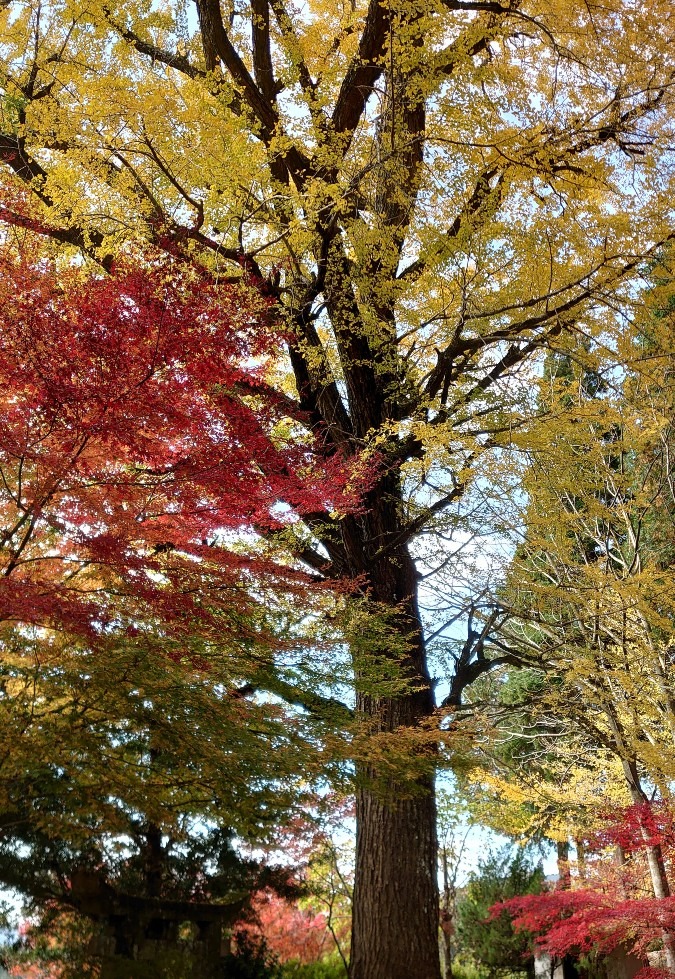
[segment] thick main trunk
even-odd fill
[[[396,752],[396,731],[406,732],[403,741],[411,755],[400,760],[403,770],[409,763],[412,777],[393,775],[368,759],[360,761],[361,777],[357,795],[357,841],[350,979],[440,979],[438,928],[439,916],[435,795],[428,748],[407,736],[433,712],[434,705],[416,596],[417,581],[414,564],[405,547],[398,547],[367,566],[370,599],[390,610],[405,652],[377,648],[369,652],[369,667],[381,661],[386,676],[394,656],[409,688],[393,696],[379,696],[371,690],[357,694],[357,710],[366,727],[375,733],[392,734]],[[353,572],[360,572],[359,560],[368,554],[367,540],[385,542],[395,536],[396,510],[393,493],[381,496],[379,506],[372,508],[368,525],[347,521],[343,533]]]
[[[423,794],[396,802],[380,800],[372,791],[361,789],[357,797],[357,817],[356,884],[354,895],[352,956],[350,970],[351,979],[440,979],[438,945],[438,903],[436,879],[436,856],[435,807],[432,786],[429,782]]]

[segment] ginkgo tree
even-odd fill
[[[671,234],[670,215],[671,5],[661,0],[642,6],[623,0],[601,5],[553,0],[360,0],[340,5],[314,0],[297,8],[286,0],[150,4],[65,1],[37,4],[17,2],[2,4],[2,160],[8,179],[32,195],[28,214],[8,192],[1,216],[15,226],[32,226],[108,267],[131,243],[148,242],[219,279],[242,274],[271,301],[285,327],[283,353],[268,378],[288,405],[294,437],[318,436],[326,462],[370,454],[372,482],[360,511],[344,514],[326,506],[306,509],[286,538],[290,550],[328,583],[350,579],[377,613],[389,610],[389,631],[374,631],[365,664],[353,643],[357,712],[388,745],[369,763],[359,763],[358,822],[352,965],[354,979],[438,977],[434,809],[428,724],[437,707],[420,617],[414,543],[419,535],[462,519],[461,502],[486,466],[500,464],[495,451],[533,408],[531,385],[538,353],[578,326],[599,331],[621,304],[632,305],[641,261]],[[457,662],[447,706],[458,703],[464,686],[489,666],[469,644]],[[395,665],[406,682],[387,692],[370,688],[374,665],[388,675]],[[387,759],[397,746],[419,765],[418,778],[406,779]]]
[[[672,453],[672,283],[667,255],[658,266],[666,284],[644,294],[644,307],[633,339],[618,338],[624,350],[622,371],[617,371],[617,349],[579,345],[558,361],[540,384],[550,435],[547,445],[528,453],[529,466],[523,482],[527,497],[522,536],[497,599],[501,602],[500,627],[489,637],[493,650],[511,655],[510,680],[501,679],[500,705],[491,705],[497,735],[506,746],[493,751],[493,758],[502,773],[483,782],[528,807],[531,823],[548,821],[563,842],[572,834],[582,840],[599,815],[632,801],[632,822],[644,828],[642,845],[655,901],[671,901],[672,877],[658,834],[649,832],[640,815],[654,799],[669,800],[673,776],[673,689],[672,666],[674,637],[672,523],[673,510]],[[672,922],[664,917],[664,954],[670,971],[675,969]],[[641,913],[639,908],[628,908],[625,917]]]

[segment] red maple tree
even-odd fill
[[[675,934],[675,897],[656,898],[647,895],[649,890],[643,853],[658,846],[669,864],[675,841],[675,815],[665,802],[636,804],[605,816],[605,824],[586,844],[595,857],[587,868],[593,877],[593,885],[577,889],[557,888],[543,894],[515,897],[494,906],[489,913],[497,918],[505,909],[512,918],[514,927],[532,933],[540,950],[557,959],[594,952],[604,956],[621,946],[646,962],[648,952],[660,946],[666,936]],[[635,979],[663,979],[673,974],[669,971],[646,964]],[[611,851],[618,849],[622,856],[620,867],[611,858]]]
[[[285,646],[268,614],[271,596],[285,593],[307,612],[314,597],[322,601],[327,588],[290,557],[283,535],[295,520],[355,510],[368,483],[363,463],[323,451],[320,431],[313,438],[296,404],[267,385],[283,336],[271,305],[241,282],[223,282],[167,258],[128,259],[105,273],[55,265],[47,257],[0,248],[0,607],[0,645],[30,646],[40,657],[43,638],[60,633],[76,648],[66,674],[55,665],[64,697],[81,659],[84,673],[92,656],[103,664],[121,648],[146,650],[128,669],[141,671],[153,656],[170,678],[182,671],[184,658],[204,676],[213,667],[206,650],[221,650],[210,688],[227,706],[228,730],[210,735],[225,738],[219,778],[237,783],[230,793],[209,768],[206,789],[187,799],[192,782],[199,783],[203,758],[216,751],[207,740],[197,749],[188,740],[182,769],[155,735],[164,712],[163,687],[145,687],[127,713],[106,715],[99,697],[90,741],[81,730],[72,744],[51,744],[52,727],[36,725],[35,744],[56,770],[72,761],[68,785],[87,765],[104,773],[95,782],[103,801],[89,800],[91,779],[85,779],[82,810],[63,818],[56,828],[46,802],[37,829],[62,837],[64,822],[80,843],[90,830],[92,809],[104,835],[123,834],[151,795],[146,823],[184,804],[191,814],[202,805],[222,805],[222,819],[232,819],[222,798],[245,799],[239,823],[254,825],[274,811],[263,789],[283,779],[283,765],[255,769],[253,791],[238,790],[260,758],[284,753],[275,723],[302,741],[302,720],[279,703],[286,693],[275,654]],[[114,805],[105,797],[110,758],[96,754],[96,745],[121,742],[132,727],[144,758],[146,782],[132,747]],[[313,940],[326,941],[324,922],[308,928]],[[280,695],[254,702],[250,695],[259,687]],[[231,731],[255,729],[243,748]],[[51,673],[43,670],[41,697],[49,696]],[[108,868],[97,863],[95,870],[106,884]],[[15,764],[29,785],[32,770]],[[106,670],[100,670],[95,682],[108,684]]]
[[[269,307],[241,284],[215,282],[194,270],[175,267],[170,260],[122,263],[108,275],[87,275],[6,251],[0,257],[0,478],[2,485],[0,552],[0,620],[62,629],[94,641],[108,630],[137,630],[151,609],[166,629],[223,628],[223,613],[236,607],[236,628],[244,631],[253,582],[262,590],[272,579],[288,588],[305,589],[311,580],[286,561],[274,560],[246,546],[252,532],[271,535],[295,517],[355,506],[359,496],[359,474],[336,457],[327,460],[310,441],[287,437],[294,423],[288,401],[268,389],[264,374],[281,341]]]

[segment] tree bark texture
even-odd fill
[[[425,794],[397,802],[384,801],[371,791],[359,790],[357,797],[357,841],[356,858],[358,871],[354,896],[352,957],[350,971],[351,979],[438,979],[438,902],[435,876],[436,856],[435,807],[430,781]]]
[[[352,579],[360,590],[369,615],[353,649],[357,718],[366,737],[382,735],[392,752],[392,768],[373,757],[357,756],[356,824],[357,834],[350,979],[440,979],[436,817],[433,777],[434,749],[422,738],[417,742],[415,732],[433,715],[435,707],[417,598],[418,575],[405,538],[400,477],[395,467],[387,467],[367,496],[361,513],[340,520],[340,539],[326,537],[326,545],[339,576]],[[383,403],[373,386],[362,391],[368,412],[376,414]],[[365,423],[352,412],[351,423],[357,431]],[[396,743],[396,732],[404,733],[403,748]],[[373,621],[372,640],[367,634],[369,621]],[[353,408],[360,392],[356,387]],[[394,689],[387,688],[393,677]]]
[[[356,802],[357,838],[350,979],[440,979],[438,932],[439,915],[436,822],[433,776],[424,774],[400,784],[378,770],[377,765],[363,764]],[[414,727],[433,713],[434,705],[417,600],[417,578],[414,563],[405,546],[396,547],[368,566],[368,555],[376,551],[378,542],[395,540],[400,528],[399,479],[389,473],[373,493],[364,518],[344,520],[343,543],[352,574],[367,573],[369,598],[393,614],[398,636],[403,640],[404,652],[379,649],[371,651],[385,664],[393,655],[410,690],[391,697],[357,693],[357,710],[361,721],[375,734]],[[421,755],[430,749],[420,746]]]

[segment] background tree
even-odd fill
[[[475,827],[465,802],[455,785],[452,789],[442,788],[437,793],[438,816],[439,858],[439,871],[441,880],[440,907],[440,915],[442,962],[445,979],[453,979],[453,960],[457,953],[457,940],[456,936],[457,918],[458,882],[460,872],[465,857],[470,834]]]
[[[462,950],[478,963],[489,978],[522,973],[534,977],[534,955],[532,942],[527,934],[515,932],[507,914],[490,916],[490,909],[499,902],[529,894],[541,895],[545,878],[540,864],[534,867],[523,849],[516,850],[515,856],[510,846],[503,850],[491,854],[479,864],[478,869],[471,875],[464,895],[458,904],[458,919],[457,940]]]
[[[268,862],[278,859],[277,852],[282,851],[284,863],[293,867],[293,880],[299,884],[298,893],[286,897],[267,891],[257,895],[255,900],[256,918],[246,926],[247,933],[261,937],[265,945],[275,956],[290,978],[298,969],[298,979],[343,979],[349,972],[349,942],[351,930],[351,906],[353,891],[354,840],[353,835],[353,798],[321,791],[305,810],[281,828],[267,856]]]
[[[528,787],[522,798],[534,798],[555,800],[553,773],[562,774],[569,787],[584,755],[595,774],[583,799],[576,780],[573,802],[558,791],[556,820],[566,826],[565,837],[584,825],[583,806],[591,813],[611,801],[618,802],[616,780],[622,780],[631,800],[639,807],[658,797],[669,798],[672,778],[672,725],[673,565],[668,559],[672,504],[671,339],[662,328],[670,304],[655,309],[656,296],[650,296],[640,322],[643,333],[619,385],[589,390],[588,357],[578,348],[576,358],[542,383],[549,388],[547,404],[559,421],[546,449],[533,453],[524,485],[528,492],[526,529],[501,596],[509,611],[495,646],[501,653],[508,649],[528,669],[524,676],[537,678],[534,696],[525,690],[516,707],[526,715],[530,730],[548,731],[549,774],[540,768],[538,786],[531,759],[511,765],[511,775]],[[645,830],[645,847],[654,897],[659,901],[670,897],[669,870],[660,844]],[[615,353],[595,351],[595,377],[611,376]],[[566,429],[560,423],[566,404],[572,397],[577,409]],[[664,938],[668,968],[675,968],[671,937],[666,930]]]
[[[603,960],[618,950],[632,952],[638,961],[637,972],[639,979],[661,979],[672,974],[672,969],[657,966],[652,952],[663,945],[663,933],[673,929],[675,902],[672,897],[654,898],[650,892],[648,863],[650,847],[658,846],[671,860],[673,819],[669,806],[663,803],[647,803],[606,814],[602,829],[588,839],[590,859],[588,879],[578,889],[558,889],[538,896],[536,901],[529,897],[517,897],[496,905],[491,913],[495,916],[503,914],[505,910],[512,916],[516,929],[537,935],[537,946],[555,958],[590,956],[603,975]],[[611,853],[618,844],[625,858],[618,864]],[[612,960],[606,961],[607,973],[611,974]],[[639,970],[639,960],[646,964]]]

